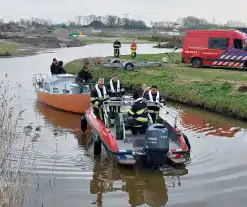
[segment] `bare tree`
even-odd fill
[[[82,17],[83,16],[79,15],[77,16],[76,17],[77,25],[80,26],[82,21]]]
[[[118,18],[117,16],[112,15],[108,15],[107,18],[107,26],[111,27],[115,27],[116,26],[116,22]]]

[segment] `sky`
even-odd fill
[[[56,22],[61,22],[70,20],[74,20],[77,15],[87,16],[88,15],[93,14],[101,16],[110,15],[116,15],[124,18],[124,14],[129,14],[129,18],[141,19],[148,23],[151,21],[171,21],[176,20],[181,17],[190,16],[195,16],[212,21],[214,18],[216,23],[223,23],[229,20],[238,20],[247,23],[247,0],[236,0],[232,1],[220,0],[208,0],[204,1],[198,0],[118,0],[120,1],[112,0],[6,0],[0,0],[0,19],[11,20],[18,20],[21,18],[28,19],[32,17],[48,19],[52,19]]]

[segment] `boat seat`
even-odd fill
[[[70,90],[66,89],[63,89],[63,93],[66,94],[70,94]]]
[[[131,130],[133,135],[134,130],[135,131],[139,134],[145,134],[146,130],[149,126],[151,124],[150,120],[148,124],[143,126],[144,127],[136,127],[130,126],[126,126],[126,124],[124,124],[125,128],[125,130]],[[129,120],[125,119],[124,122],[125,123]]]
[[[76,83],[72,83],[71,86],[72,87],[81,87]]]
[[[53,88],[53,93],[59,93],[59,89],[57,88]]]

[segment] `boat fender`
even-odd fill
[[[84,114],[81,118],[81,129],[83,133],[86,132],[87,126],[87,121]]]
[[[102,142],[101,141],[97,135],[96,134],[93,138],[94,142],[94,147],[93,145],[94,149],[94,155],[100,155],[101,153],[101,146]]]
[[[183,132],[182,134],[184,139],[187,146],[190,152],[191,149],[191,146],[188,138]]]

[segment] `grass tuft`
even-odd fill
[[[28,180],[30,171],[28,167],[31,163],[31,158],[32,144],[31,140],[27,140],[29,136],[22,132],[23,128],[23,120],[24,110],[19,109],[18,104],[19,95],[12,91],[19,91],[20,87],[19,83],[15,88],[7,79],[7,73],[0,83],[0,150],[0,206],[16,206],[20,207],[24,206],[24,204],[27,188],[27,180]]]

